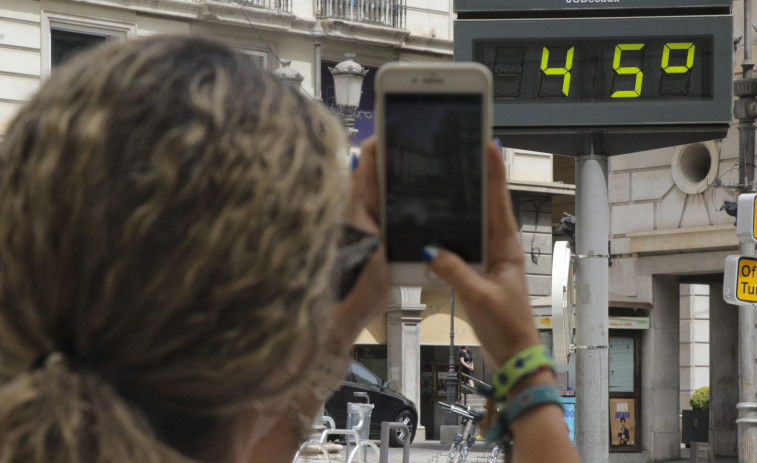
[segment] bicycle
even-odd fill
[[[456,402],[452,405],[439,401],[439,405],[461,417],[461,421],[454,440],[450,446],[447,458],[447,463],[454,463],[459,452],[460,457],[457,463],[465,463],[471,446],[475,443],[478,424],[485,415],[485,412],[473,410],[470,406]],[[505,462],[511,461],[513,442],[508,437],[493,446],[490,451],[485,452],[487,463],[498,463],[501,454]],[[463,390],[486,398],[492,394],[493,388],[484,382],[462,373],[463,381],[470,379],[475,383],[473,387],[463,383]]]
[[[469,406],[455,402],[454,404],[448,404],[442,401],[438,402],[441,407],[450,411],[461,418],[455,437],[449,448],[447,459],[447,463],[455,463],[455,458],[459,455],[456,463],[466,463],[470,447],[476,442],[476,431],[478,426],[478,422],[485,416],[484,412],[471,409]]]

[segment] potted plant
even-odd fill
[[[709,442],[709,416],[710,394],[709,387],[703,387],[696,390],[691,396],[689,400],[692,410],[682,410],[682,441],[688,448],[691,442]]]

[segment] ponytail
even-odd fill
[[[156,440],[149,424],[142,414],[119,396],[114,388],[90,372],[72,370],[61,353],[52,353],[38,368],[21,373],[0,386],[0,463],[187,463],[191,461]]]

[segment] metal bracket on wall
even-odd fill
[[[595,345],[585,346],[571,345],[571,351],[584,350],[610,349],[607,345]]]
[[[605,258],[609,259],[611,256],[608,254],[592,254],[580,255],[574,254],[573,257],[577,259],[598,258]]]

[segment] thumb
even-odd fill
[[[424,259],[428,262],[429,269],[448,284],[463,297],[468,294],[475,294],[476,291],[480,291],[480,287],[486,284],[487,280],[480,275],[475,271],[461,258],[456,254],[450,251],[434,246],[426,246],[423,250]]]

